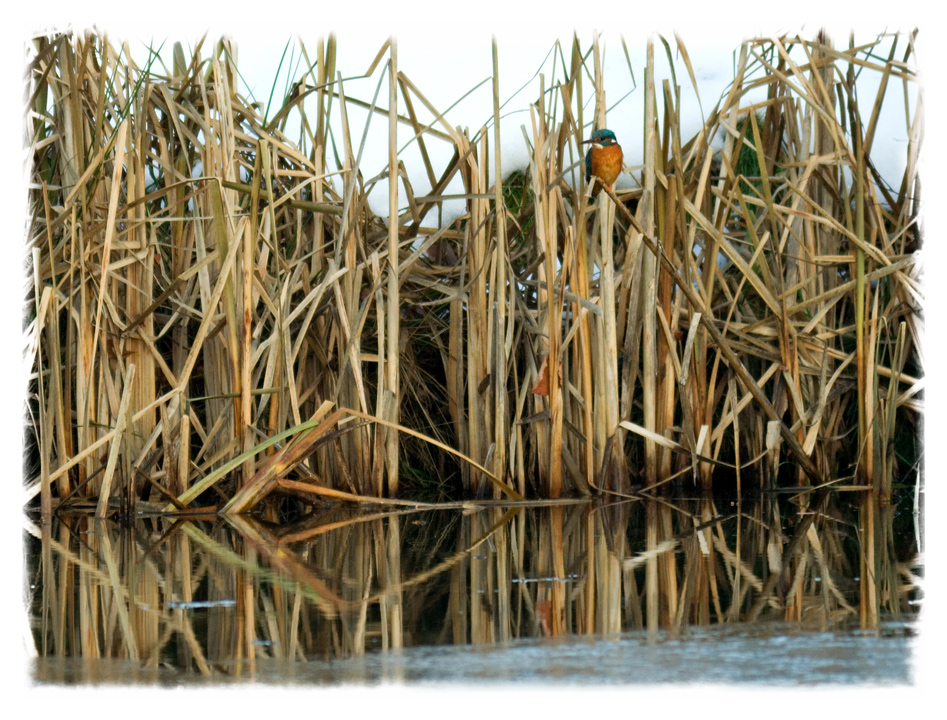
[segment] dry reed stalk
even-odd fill
[[[52,492],[50,472],[48,465],[50,461],[50,437],[52,433],[52,415],[47,407],[45,385],[41,374],[38,379],[39,415],[39,425],[43,433],[40,451],[40,477],[39,482],[41,498],[41,516],[43,523],[47,523],[51,520],[52,512]],[[49,308],[52,292],[49,287],[43,290],[42,297],[36,296],[36,319],[33,345],[39,350],[39,339],[43,332],[43,322],[49,313]],[[36,261],[38,252],[34,249],[34,269],[38,265]]]
[[[389,186],[389,202],[388,267],[387,363],[385,369],[385,392],[383,411],[385,419],[394,424],[400,423],[400,404],[401,400],[399,363],[401,342],[400,325],[401,309],[398,268],[399,264],[399,245],[398,226],[394,221],[399,209],[398,201],[397,114],[397,46],[393,37],[390,44],[389,87],[389,160],[388,164]],[[399,435],[397,429],[389,429],[386,434],[387,484],[389,494],[392,498],[398,494],[399,446]]]
[[[562,476],[562,402],[559,342],[561,330],[561,310],[557,304],[554,290],[556,245],[556,224],[555,207],[550,195],[547,168],[550,140],[546,125],[542,102],[538,108],[531,108],[533,157],[530,164],[531,178],[534,194],[537,249],[541,260],[537,269],[538,291],[537,295],[538,315],[544,325],[539,355],[543,358],[548,389],[545,394],[548,399],[549,424],[536,429],[535,443],[537,449],[540,479],[544,496],[557,497],[561,494]],[[534,410],[539,412],[547,408],[537,395],[534,399]]]
[[[610,482],[612,488],[619,488],[627,472],[623,450],[623,433],[619,424],[618,344],[615,307],[616,287],[615,249],[613,244],[615,221],[615,209],[611,202],[600,195],[598,219],[601,263],[600,270],[600,295],[603,314],[596,324],[602,349],[597,355],[601,362],[601,372],[597,374],[600,384],[596,392],[595,416],[600,419],[600,428],[596,444],[599,449],[597,466]],[[597,34],[593,39],[593,52],[595,72],[596,121],[598,128],[607,127],[605,115],[606,103],[600,46]],[[592,484],[593,478],[590,474],[586,481]],[[606,457],[612,465],[605,467]]]
[[[654,311],[656,296],[656,274],[658,266],[656,254],[644,253],[641,260],[640,283],[638,290],[642,309],[641,338],[643,427],[651,433],[662,433],[656,425],[657,399],[656,379],[658,373],[656,351],[656,325]],[[654,38],[648,38],[646,56],[644,108],[644,153],[643,194],[638,211],[643,219],[641,233],[653,236],[655,232],[655,216],[658,203],[655,172],[658,147],[654,69]],[[649,486],[655,483],[659,469],[657,448],[651,440],[645,440],[645,478]]]
[[[484,157],[477,150],[477,144],[469,141],[466,135],[459,137],[458,151],[466,160],[462,173],[466,192],[468,196],[466,234],[464,244],[467,249],[465,265],[469,278],[467,285],[466,336],[466,375],[468,454],[482,463],[490,447],[486,436],[487,422],[487,410],[481,396],[489,389],[488,381],[486,324],[487,326],[487,271],[486,204],[480,197],[486,189],[483,185]],[[469,489],[478,494],[483,491],[482,480],[473,474]]]
[[[107,463],[101,485],[99,497],[95,515],[100,518],[105,518],[111,493],[113,476],[119,456],[122,441],[127,431],[129,401],[133,391],[132,382],[134,378],[136,369],[135,364],[129,364],[124,379],[122,397],[117,414],[115,424],[115,435],[112,440]],[[132,479],[126,476],[125,481],[130,484]]]
[[[495,309],[494,326],[490,339],[493,350],[491,363],[492,367],[495,412],[492,443],[494,448],[492,468],[494,475],[503,478],[513,477],[510,457],[510,428],[508,403],[509,363],[515,325],[514,285],[508,279],[508,271],[510,264],[510,252],[507,234],[507,214],[503,194],[503,175],[501,157],[499,67],[496,39],[495,35],[492,39],[493,82],[494,176],[494,210],[496,229],[496,246],[492,258],[491,297]],[[508,627],[503,616],[506,612],[501,612],[500,627]]]

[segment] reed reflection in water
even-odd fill
[[[189,520],[155,517],[125,527],[83,516],[63,516],[50,525],[34,527],[30,547],[31,619],[38,657],[35,676],[39,682],[64,682],[57,659],[122,659],[143,672],[161,670],[182,677],[254,677],[259,662],[339,659],[414,645],[505,643],[519,638],[576,635],[612,636],[635,629],[676,634],[687,626],[787,621],[800,630],[825,630],[841,626],[875,628],[887,618],[913,617],[917,601],[918,547],[911,514],[850,494],[796,498],[766,496],[752,504],[708,499],[631,500],[612,504],[582,502],[538,507],[466,505],[454,510],[375,512],[335,507],[291,525],[272,525],[255,518]]]

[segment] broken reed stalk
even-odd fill
[[[904,438],[923,410],[918,346],[920,294],[912,252],[918,248],[916,159],[922,124],[907,106],[908,165],[898,191],[881,184],[871,158],[881,104],[893,101],[880,90],[866,120],[855,100],[854,67],[912,92],[913,35],[839,50],[822,34],[814,40],[789,37],[750,39],[740,47],[734,82],[692,139],[681,138],[681,88],[667,81],[656,91],[654,41],[646,49],[643,99],[646,131],[640,141],[615,127],[640,188],[604,192],[590,203],[579,141],[607,125],[602,43],[553,48],[559,60],[530,110],[529,168],[502,176],[498,52],[493,44],[492,132],[456,129],[398,66],[396,42],[386,42],[365,74],[378,77],[371,103],[350,96],[338,70],[336,38],[320,41],[314,62],[281,103],[264,111],[238,93],[237,49],[225,41],[196,47],[190,59],[176,46],[171,69],[137,68],[127,52],[94,35],[37,37],[31,71],[33,316],[29,331],[37,369],[28,500],[39,493],[45,518],[57,503],[95,499],[104,513],[118,487],[165,507],[170,496],[185,508],[209,490],[247,510],[274,492],[299,494],[298,482],[356,497],[470,494],[553,497],[602,489],[625,492],[638,482],[655,489],[681,474],[712,488],[730,467],[741,488],[768,481],[765,458],[800,469],[775,473],[779,483],[800,472],[817,483],[858,470],[884,494],[901,474]],[[388,117],[388,170],[361,167],[374,116]],[[447,225],[439,222],[449,183],[459,176],[464,186],[464,214]],[[331,411],[339,411],[308,449],[277,446]],[[403,157],[417,149],[431,192],[416,192]],[[387,178],[387,218],[373,213],[369,194]],[[351,106],[369,110],[367,125],[355,138],[347,113]],[[584,121],[583,83],[594,88],[593,122]],[[436,168],[429,146],[447,142],[451,159]],[[253,479],[282,461],[286,464],[263,486]],[[683,43],[677,40],[690,80],[695,76]],[[299,120],[299,138],[286,135],[291,117]],[[378,98],[387,77],[387,108]]]

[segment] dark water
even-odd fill
[[[609,505],[582,503],[540,508],[471,506],[434,511],[331,508],[288,526],[258,519],[204,520],[142,519],[129,528],[84,517],[63,517],[28,537],[31,624],[38,657],[32,663],[33,680],[41,684],[196,685],[242,683],[313,685],[400,683],[607,685],[709,683],[791,686],[910,684],[915,615],[919,606],[917,528],[910,503],[880,507],[849,492],[816,504],[773,497],[740,504],[706,499],[638,500]]]

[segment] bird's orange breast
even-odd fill
[[[593,148],[591,156],[591,174],[600,178],[610,187],[614,184],[622,170],[623,154],[621,148],[617,143],[599,148]],[[597,185],[592,194],[597,195],[601,188]]]

